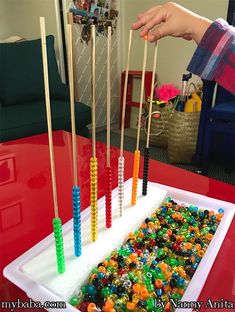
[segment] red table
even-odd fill
[[[53,202],[51,187],[51,179],[49,161],[48,138],[45,134],[0,144],[0,281],[0,301],[16,301],[18,297],[23,301],[27,300],[26,295],[19,289],[3,277],[2,271],[5,266],[52,232]],[[235,203],[235,186],[230,185],[202,176],[156,161],[150,160],[150,181],[156,182],[223,200]],[[235,221],[233,220],[216,260],[199,299],[205,301],[209,298],[213,300],[219,300],[223,298],[235,302]],[[63,224],[72,218],[71,188],[73,184],[72,175],[72,158],[71,137],[68,132],[58,131],[53,134],[54,142],[55,160],[59,209]],[[91,156],[91,140],[81,137],[77,137],[78,148],[79,184],[81,188],[81,203],[83,209],[89,206],[89,160]],[[99,197],[103,196],[105,188],[104,177],[106,162],[106,146],[101,143],[97,143],[97,155],[99,166],[99,174],[98,178],[99,184]],[[119,152],[118,148],[112,148],[111,154],[113,173],[113,188],[117,187],[117,167]],[[125,180],[129,179],[132,175],[133,154],[125,151]],[[141,158],[141,165],[140,172],[142,173],[143,160]]]

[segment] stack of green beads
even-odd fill
[[[156,312],[165,311],[169,312],[174,310],[169,301],[181,299],[209,244],[215,233],[223,215],[223,208],[219,209],[218,213],[211,211],[199,209],[195,206],[191,205],[187,207],[183,204],[179,205],[175,201],[168,197],[161,206],[150,217],[146,218],[139,228],[134,233],[130,233],[125,243],[118,249],[113,251],[111,255],[97,265],[92,271],[88,279],[89,282],[82,287],[81,292],[79,296],[74,296],[70,299],[70,303],[82,312],[96,312],[94,311],[114,312],[135,311],[139,312],[152,311]],[[157,307],[156,302],[164,302],[164,308]]]

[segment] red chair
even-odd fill
[[[126,103],[126,109],[124,127],[129,129],[130,125],[131,107],[139,107],[140,103],[139,102],[135,102],[132,100],[133,84],[133,80],[137,78],[142,78],[142,71],[129,71],[128,76],[127,92]],[[150,95],[151,87],[152,76],[152,72],[150,71],[146,71],[145,74],[145,101],[147,101],[147,99]],[[121,127],[121,120],[123,105],[123,95],[124,91],[125,75],[126,71],[123,71],[121,75],[121,88],[120,109],[120,129]]]

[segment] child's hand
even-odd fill
[[[168,2],[162,6],[156,6],[141,14],[136,18],[139,20],[132,25],[132,29],[136,30],[143,27],[140,34],[142,37],[148,34],[148,39],[151,43],[161,38],[166,36],[181,37],[187,40],[193,39],[197,43],[199,43],[207,29],[212,22],[211,21],[192,12],[172,2]],[[156,29],[155,26],[159,26]]]

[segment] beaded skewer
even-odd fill
[[[121,125],[121,134],[120,151],[120,155],[118,161],[118,199],[120,216],[122,216],[123,207],[124,191],[124,158],[123,154],[124,134],[124,127],[125,117],[126,103],[127,91],[128,77],[130,61],[130,57],[132,38],[132,30],[130,30],[129,37],[128,53],[127,58],[127,62],[125,75],[124,90],[123,95]]]
[[[96,135],[95,126],[96,128],[95,121],[95,106],[96,102],[95,95],[95,25],[91,25],[91,36],[92,58],[92,78],[91,82],[92,96],[92,156],[90,160],[90,195],[91,217],[91,241],[96,241],[98,237],[98,218],[97,197],[97,169],[98,163],[97,165],[96,150]]]
[[[144,93],[145,73],[146,69],[147,55],[147,45],[148,41],[147,40],[147,36],[145,36],[144,53],[143,59],[142,76],[141,86],[140,99],[139,113],[138,120],[137,138],[136,145],[136,149],[134,153],[134,161],[133,172],[132,189],[132,193],[131,204],[135,206],[137,199],[138,179],[139,174],[140,154],[139,146],[140,136],[140,132],[141,122],[142,110]]]
[[[110,75],[110,70],[111,48],[111,28],[109,25],[108,30],[107,51],[107,156],[106,177],[106,195],[105,199],[106,207],[106,227],[109,228],[112,226],[112,174],[110,162],[110,117],[111,95],[111,91],[110,86],[111,88]]]
[[[153,64],[152,77],[151,86],[150,101],[148,119],[147,138],[146,142],[146,146],[144,152],[144,159],[143,178],[142,191],[142,195],[147,195],[148,177],[149,166],[150,150],[149,142],[150,136],[151,121],[152,111],[153,98],[155,81],[156,67],[157,58],[158,46],[158,42],[157,40],[155,47]]]
[[[51,117],[50,100],[49,88],[48,69],[47,55],[46,38],[45,25],[45,21],[44,17],[40,17],[41,44],[42,48],[43,71],[44,77],[44,84],[45,98],[47,118],[48,134],[49,143],[50,161],[51,172],[52,184],[53,195],[54,209],[54,214],[55,216],[53,220],[54,235],[55,239],[55,243],[57,262],[57,267],[58,273],[65,273],[65,266],[64,251],[62,229],[62,225],[60,217],[59,219],[58,205],[56,185],[55,165],[54,160],[53,140],[52,133]]]
[[[73,220],[74,242],[74,254],[76,257],[80,256],[82,251],[81,248],[81,222],[80,199],[80,187],[78,187],[77,166],[77,153],[76,136],[75,115],[74,92],[73,66],[73,60],[72,37],[72,25],[68,23],[67,27],[68,41],[68,62],[69,82],[70,98],[71,118],[72,140],[73,162],[73,167],[74,185],[72,189],[72,193],[73,215]]]

